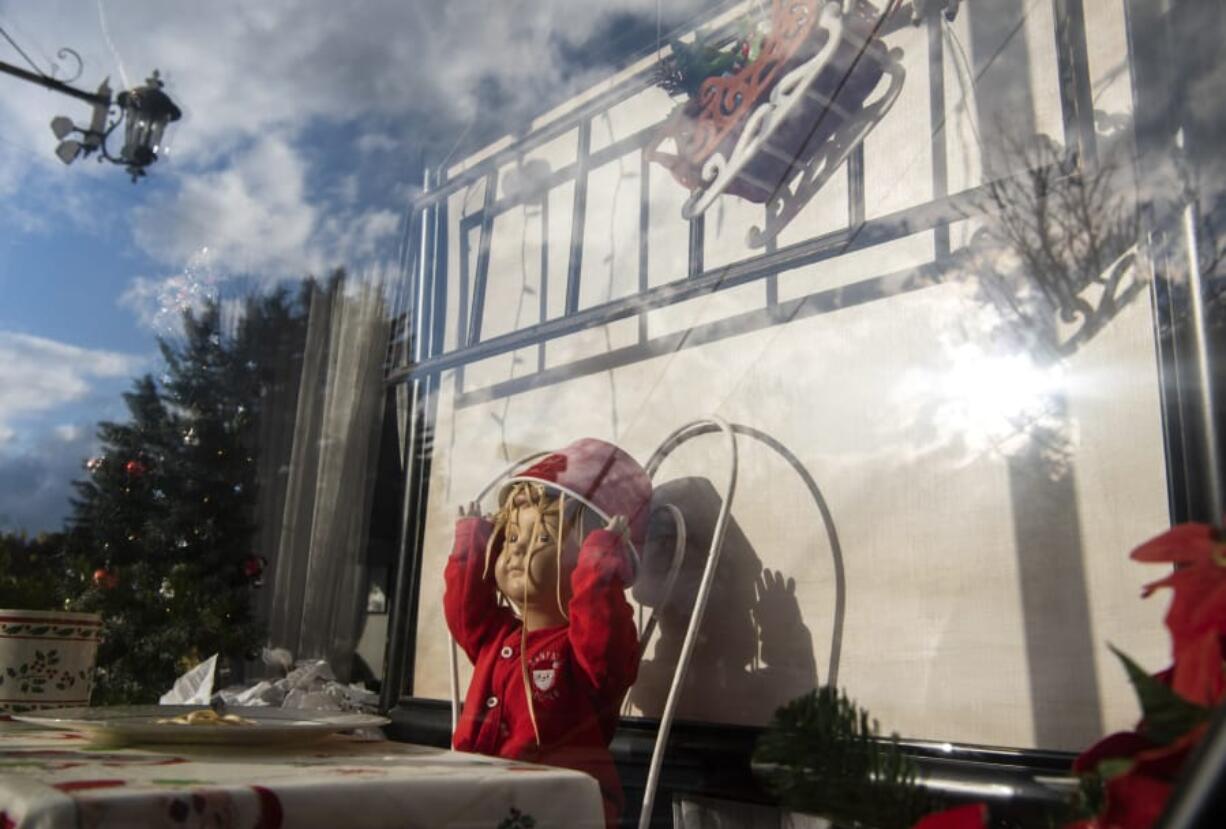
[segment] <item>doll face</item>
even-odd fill
[[[521,609],[526,596],[529,605],[536,607],[545,602],[554,602],[557,579],[558,523],[556,511],[543,515],[540,509],[525,498],[521,504],[518,500],[506,523],[504,544],[494,566],[494,577],[499,590]]]

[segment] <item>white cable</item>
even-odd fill
[[[455,638],[449,634],[450,645],[449,652],[450,688],[452,702],[451,709],[451,730],[453,742],[457,727],[460,709],[458,663]],[[451,745],[454,749],[454,741]]]
[[[724,490],[722,503],[695,603],[664,708],[649,769],[639,821],[639,829],[648,829],[669,734],[692,652],[695,646],[725,535],[737,478],[738,462],[735,434],[730,425],[722,419],[714,416],[689,423],[675,431],[668,437],[648,462],[646,470],[650,477],[663,460],[686,439],[708,432],[713,425],[727,435],[730,459],[728,478]]]
[[[663,591],[649,617],[646,625],[640,627],[639,661],[641,661],[656,625],[659,613],[668,604],[683,562],[687,543],[687,532],[683,513],[672,503],[666,503],[657,507],[653,512],[662,509],[669,512],[674,522],[675,536],[673,555],[665,580]]]

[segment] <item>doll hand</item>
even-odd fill
[[[619,536],[624,540],[628,533],[628,519],[623,515],[615,515],[610,518],[605,527],[606,530]]]
[[[481,517],[480,509],[478,503],[474,501],[472,501],[459,507],[458,516],[461,519],[471,517]]]

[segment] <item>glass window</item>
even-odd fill
[[[579,548],[620,515],[628,522],[618,561],[633,635],[613,713],[653,724],[663,715],[682,652],[693,646],[675,714],[681,722],[762,728],[778,706],[821,684],[843,687],[885,727],[911,739],[1072,752],[1136,720],[1135,693],[1107,642],[1154,671],[1169,661],[1163,601],[1137,599],[1156,571],[1127,562],[1130,549],[1173,524],[1221,513],[1211,404],[1221,375],[1224,81],[1222,4],[1184,0],[846,0],[524,3],[370,3],[341,16],[320,1],[286,8],[232,1],[207,10],[136,2],[79,9],[60,2],[0,11],[0,608],[100,612],[107,627],[94,703],[151,702],[192,665],[220,653],[219,687],[279,675],[281,658],[326,661],[339,687],[359,682],[389,705],[442,707],[469,686],[474,655],[452,645],[446,573],[461,510],[489,518],[491,574],[515,526],[555,569],[496,584],[489,611],[516,629],[516,589],[542,590],[542,628],[575,624],[568,605],[597,556]],[[601,445],[651,493],[635,500],[602,476],[574,481]],[[547,696],[557,668],[524,663],[526,681]],[[530,469],[542,492],[507,486]]]
[[[736,433],[737,483],[719,565],[677,716],[707,722],[762,726],[777,706],[821,682],[845,686],[883,722],[909,737],[1073,751],[1135,719],[1133,691],[1104,640],[1155,666],[1166,654],[1161,603],[1137,603],[1138,590],[1154,574],[1125,563],[1130,547],[1197,509],[1192,436],[1171,429],[1185,388],[1172,374],[1189,344],[1180,210],[1200,192],[1146,167],[1137,111],[1144,49],[1127,3],[971,3],[920,19],[857,2],[842,19],[846,39],[790,98],[768,95],[731,71],[710,87],[727,94],[725,109],[680,92],[663,102],[655,54],[625,68],[513,139],[441,170],[417,203],[429,254],[415,275],[420,351],[396,373],[419,389],[423,498],[415,504],[421,589],[412,642],[412,695],[449,699],[451,655],[440,590],[459,505],[485,491],[484,513],[495,514],[503,468],[587,436],[614,443],[645,465],[674,431],[696,420],[721,419]],[[732,460],[719,431],[691,435],[652,470],[657,524],[673,503],[686,519],[686,555],[672,599],[655,607],[666,568],[648,571],[630,595],[640,624],[658,612],[625,714],[659,717],[685,633]],[[750,4],[700,27],[710,42],[734,42],[745,26],[783,27]],[[531,169],[550,170],[548,188],[516,198]],[[1151,150],[1169,162],[1180,154],[1176,134]],[[669,533],[662,529],[645,554],[665,557]],[[1182,192],[1159,206],[1155,186]],[[725,132],[699,151],[704,130]]]

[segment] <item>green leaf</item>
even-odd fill
[[[1119,757],[1105,759],[1099,763],[1096,770],[1098,775],[1105,780],[1109,780],[1130,770],[1134,763],[1134,759],[1130,757]]]
[[[1170,744],[1203,722],[1207,721],[1212,713],[1210,709],[1195,704],[1178,695],[1174,690],[1149,674],[1124,653],[1113,646],[1109,645],[1112,651],[1122,662],[1136,691],[1142,711],[1143,720],[1139,729],[1142,734],[1161,744]]]

